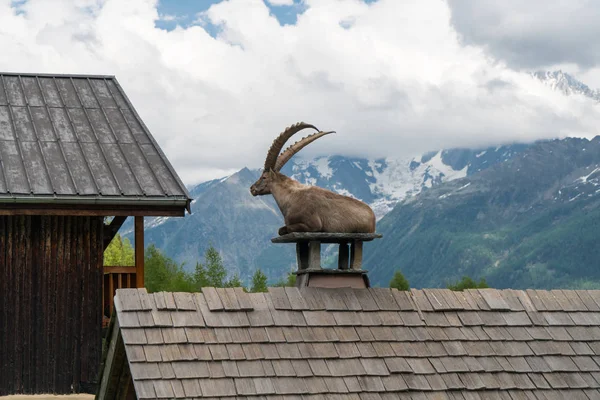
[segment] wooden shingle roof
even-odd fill
[[[166,157],[137,113],[114,76],[61,75],[0,73],[0,204],[65,204],[169,206],[188,207],[190,199],[188,192]]]
[[[313,399],[330,398],[371,399],[600,399],[600,291],[538,290],[523,291],[486,289],[455,292],[443,289],[400,291],[383,288],[358,289],[270,288],[268,293],[245,294],[241,289],[204,288],[204,293],[148,293],[143,289],[124,289],[117,291],[115,301],[117,321],[112,336],[122,341],[138,399],[177,398],[273,398]],[[105,385],[101,400],[110,399],[114,388]],[[110,368],[105,368],[103,381],[110,380]]]

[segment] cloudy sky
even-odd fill
[[[563,69],[593,88],[600,88],[600,6],[597,1],[485,0],[226,0],[0,0],[0,70],[14,72],[82,73],[115,75],[184,181],[189,184],[229,174],[241,167],[259,167],[274,136],[288,125],[301,120],[314,124],[321,129],[338,131],[306,149],[307,156],[332,153],[378,157],[410,156],[432,149],[460,146],[480,146],[561,136],[596,136],[600,126],[600,105],[587,98],[561,95],[529,76],[530,71]]]

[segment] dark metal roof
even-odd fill
[[[116,205],[123,204],[189,206],[189,193],[134,108],[115,78],[111,76],[61,75],[0,73],[0,202],[87,204]]]
[[[269,293],[246,293],[240,288],[203,288],[203,293],[147,293],[145,289],[117,289],[115,304],[118,329],[111,332],[110,349],[121,346],[115,338],[120,334],[138,399],[176,398],[301,399],[484,399],[600,399],[600,290],[505,290],[485,289],[456,292],[444,289],[428,289],[403,292],[386,288],[355,289],[291,288],[269,288]],[[102,391],[99,400],[111,400],[118,389],[105,386],[108,390]],[[109,382],[109,369],[105,369],[102,382]]]

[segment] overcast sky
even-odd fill
[[[312,123],[321,129],[338,131],[302,151],[308,154],[340,154],[378,157],[415,155],[433,149],[463,146],[482,146],[550,137],[595,136],[600,128],[600,105],[584,97],[561,95],[530,77],[529,71],[563,69],[593,88],[600,88],[600,1],[481,0],[301,0],[160,1],[152,0],[0,0],[0,70],[14,72],[80,73],[115,75],[183,180],[188,184],[223,176],[243,167],[261,167],[270,142],[284,127],[301,120]]]

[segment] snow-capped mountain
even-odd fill
[[[553,89],[561,92],[566,95],[583,95],[600,102],[600,89],[593,90],[583,83],[576,79],[572,76],[560,70],[556,71],[538,71],[533,73],[532,75]]]
[[[405,198],[444,182],[462,178],[513,156],[527,147],[526,145],[497,146],[483,150],[457,149],[437,151],[410,158],[394,158],[378,159],[352,158],[340,156],[321,157],[310,160],[299,159],[284,168],[283,172],[302,183],[320,186],[344,195],[349,195],[368,203],[373,209],[379,219],[391,210],[397,203]]]

